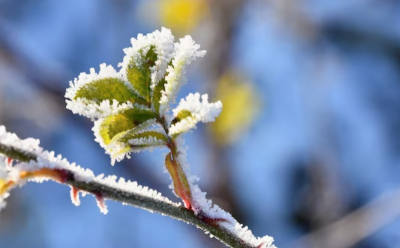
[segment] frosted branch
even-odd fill
[[[114,176],[103,178],[103,175],[97,177],[89,176],[91,173],[85,170],[86,177],[81,175],[82,170],[72,164],[69,170],[67,166],[53,161],[51,166],[45,166],[46,159],[43,154],[52,154],[45,151],[40,155],[36,154],[40,149],[36,148],[29,151],[22,150],[14,145],[10,144],[5,144],[3,137],[0,140],[0,154],[4,155],[6,158],[15,160],[20,163],[12,168],[19,169],[20,175],[29,175],[25,177],[22,177],[18,184],[23,183],[22,180],[38,181],[51,180],[63,184],[68,185],[72,188],[71,195],[73,202],[79,204],[79,199],[75,198],[80,191],[92,194],[96,199],[100,207],[104,208],[104,200],[112,200],[153,212],[159,213],[195,226],[230,247],[250,248],[261,247],[268,247],[261,244],[258,246],[251,245],[221,226],[216,225],[207,219],[203,219],[192,211],[170,201],[154,191],[138,185],[134,182],[125,182],[122,178],[117,182]],[[10,189],[4,190],[5,186],[0,184],[0,199],[6,198]],[[22,140],[17,146],[21,145],[26,140]],[[59,161],[67,162],[57,157]],[[23,169],[31,169],[31,171],[24,171]],[[107,209],[100,209],[106,213]]]

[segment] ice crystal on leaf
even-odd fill
[[[121,72],[124,77],[128,79],[128,72],[130,68],[135,67],[139,67],[150,61],[144,61],[140,58],[145,54],[151,53],[155,59],[151,64],[150,68],[150,86],[152,90],[165,74],[167,65],[175,54],[174,43],[174,37],[169,29],[163,28],[162,27],[161,31],[156,31],[145,36],[141,34],[138,35],[137,39],[133,38],[132,37],[131,42],[132,46],[124,49],[125,55],[123,62],[118,65],[121,67]]]
[[[162,92],[162,96],[160,100],[160,112],[164,114],[168,112],[169,108],[169,104],[173,103],[180,88],[182,84],[185,80],[185,67],[195,60],[198,57],[203,57],[206,53],[206,51],[199,51],[200,46],[194,42],[191,36],[185,36],[184,38],[180,39],[179,43],[175,43],[175,51],[176,53],[171,65],[168,66],[167,71],[166,82],[164,91]]]
[[[202,95],[200,101],[200,93],[190,94],[185,98],[187,99],[181,99],[181,100],[177,108],[174,109],[173,112],[174,119],[171,126],[169,130],[169,135],[174,136],[188,131],[191,129],[195,128],[198,122],[211,122],[215,121],[215,118],[218,117],[221,112],[222,108],[222,103],[219,101],[215,103],[209,103],[207,94]]]

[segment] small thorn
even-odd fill
[[[72,202],[75,206],[79,206],[80,205],[79,190],[79,189],[73,186],[71,186],[71,190],[70,193]]]
[[[191,210],[192,210],[191,202],[187,199],[182,199],[184,203],[185,208]]]
[[[7,156],[6,161],[7,167],[10,168],[12,167],[13,159],[8,157]]]
[[[107,207],[105,203],[105,200],[101,193],[97,193],[95,194],[97,205],[99,208],[101,213],[106,214],[108,213],[108,211]]]

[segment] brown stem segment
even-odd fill
[[[176,145],[174,141],[168,134],[168,123],[164,117],[159,117],[157,120],[163,128],[168,138],[167,145],[171,152],[167,155],[165,161],[165,165],[173,181],[174,191],[176,195],[182,199],[184,203],[186,208],[192,210],[192,198],[190,186],[188,182],[186,174],[183,170],[182,166],[177,160],[178,151]]]
[[[183,200],[186,208],[191,209],[192,198],[191,193],[190,186],[187,179],[186,175],[183,170],[182,167],[172,154],[173,153],[169,153],[166,157],[165,162],[166,167],[171,176],[173,181],[174,189],[175,194]]]

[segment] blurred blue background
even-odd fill
[[[352,0],[342,1],[320,0],[155,0],[147,1],[109,0],[63,1],[41,0],[0,0],[0,123],[21,136],[39,138],[43,147],[61,154],[69,160],[91,169],[96,173],[116,174],[156,189],[175,201],[179,201],[168,189],[170,181],[163,168],[163,151],[138,154],[112,167],[109,158],[94,140],[90,120],[74,115],[65,109],[64,94],[70,80],[104,62],[116,67],[124,55],[122,49],[130,46],[130,38],[165,26],[171,29],[177,38],[190,34],[209,54],[188,67],[188,84],[181,90],[179,98],[191,92],[209,93],[212,99],[222,99],[224,112],[214,125],[202,125],[196,131],[186,135],[189,161],[193,172],[201,177],[200,186],[214,202],[230,212],[242,223],[249,226],[257,236],[272,235],[278,247],[351,248],[400,248],[400,2],[395,0]],[[71,204],[68,187],[49,182],[42,184],[31,183],[13,191],[6,209],[0,215],[0,247],[22,248],[113,247],[224,247],[192,226],[142,210],[108,201],[109,214],[101,215],[92,196],[83,197],[81,207]]]

